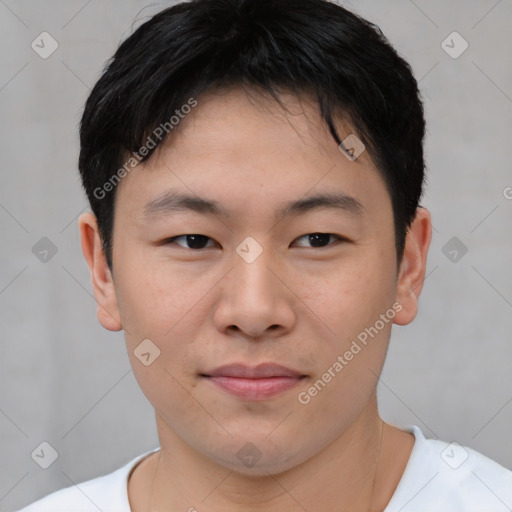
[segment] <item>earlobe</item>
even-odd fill
[[[422,290],[426,272],[427,255],[431,240],[432,232],[431,217],[429,211],[422,207],[417,207],[416,216],[409,229],[407,234],[403,258],[400,267],[399,275],[397,283],[397,302],[401,303],[402,309],[396,315],[393,322],[400,325],[406,325],[413,321],[418,311],[418,299]]]
[[[94,295],[97,303],[97,313],[98,319],[104,328],[113,331],[118,331],[122,329],[122,325],[118,309],[113,278],[104,254],[96,218],[92,213],[88,212],[83,214],[79,217],[79,226],[82,251],[90,270],[91,274]]]

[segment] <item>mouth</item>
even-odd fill
[[[294,387],[307,376],[289,368],[272,363],[263,363],[254,367],[241,364],[233,364],[220,367],[210,372],[200,374],[200,376],[206,379],[217,387],[230,394],[249,401],[259,401],[267,399],[282,393]]]

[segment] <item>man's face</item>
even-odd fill
[[[160,436],[179,441],[199,454],[231,469],[254,474],[280,471],[297,465],[320,452],[356,422],[373,401],[377,379],[381,371],[391,331],[390,309],[397,299],[397,280],[392,205],[383,180],[372,164],[367,151],[351,162],[337,147],[312,103],[283,95],[293,114],[286,117],[278,105],[254,95],[250,101],[243,90],[234,88],[221,94],[200,96],[198,104],[151,159],[125,177],[116,192],[113,250],[113,272],[117,312],[126,332],[128,352],[137,381],[155,409]],[[223,365],[240,364],[251,367],[271,362],[296,371],[302,378],[274,378],[276,392],[254,392],[255,384],[207,376]],[[295,208],[282,215],[284,205],[325,193],[352,197],[337,207]],[[214,202],[228,215],[172,206],[165,194],[184,194]],[[147,367],[136,357],[137,347],[148,338],[161,352]],[[352,343],[364,331],[367,335],[366,345],[358,340],[359,352]],[[346,126],[340,129],[342,140],[352,132]],[[222,383],[234,386],[239,392],[230,392]],[[388,321],[376,322],[388,311]],[[353,358],[343,357],[352,348]],[[257,464],[247,463],[252,455]]]

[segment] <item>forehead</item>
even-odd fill
[[[178,129],[172,134],[182,153],[189,151],[195,153],[201,150],[200,146],[207,142],[218,145],[217,149],[222,149],[222,145],[231,152],[238,145],[242,146],[245,152],[251,146],[263,145],[269,152],[277,142],[282,152],[299,145],[309,152],[328,152],[326,145],[331,146],[336,144],[326,124],[319,114],[319,105],[310,94],[303,92],[298,95],[283,89],[279,93],[279,103],[267,92],[250,87],[234,86],[210,89],[200,96],[197,107],[180,122]],[[349,122],[341,115],[335,121],[341,139],[354,132]],[[169,140],[167,144],[162,144],[162,148],[168,149],[173,143]],[[363,153],[362,160],[366,159]]]
[[[145,164],[140,165],[121,182],[121,204],[127,198],[141,210],[145,210],[148,203],[157,201],[168,189],[213,199],[221,204],[230,204],[235,208],[261,212],[272,204],[290,202],[320,189],[353,197],[363,205],[389,200],[383,180],[366,151],[353,162],[342,154],[320,115],[315,101],[306,93],[298,97],[291,93],[281,92],[280,97],[286,111],[272,98],[254,90],[236,87],[205,92],[197,100],[197,106],[180,120],[179,124]],[[353,132],[349,124],[338,118],[335,125],[342,140]]]

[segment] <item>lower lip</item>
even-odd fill
[[[266,399],[277,395],[296,386],[303,377],[291,377],[285,376],[254,379],[223,376],[217,376],[215,377],[207,377],[210,381],[224,390],[234,395],[246,400],[257,401]]]

